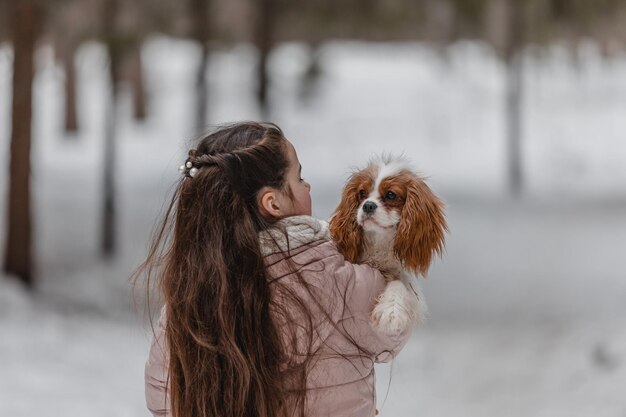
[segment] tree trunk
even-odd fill
[[[513,196],[519,196],[523,193],[524,182],[522,162],[523,110],[523,57],[524,35],[524,10],[518,0],[508,0],[509,33],[505,56],[507,74],[506,79],[506,119],[508,143],[509,178],[509,187]]]
[[[207,74],[209,55],[208,46],[205,40],[202,44],[201,59],[196,77],[196,125],[197,129],[205,130],[208,122],[208,89]]]
[[[193,38],[201,45],[201,55],[196,77],[196,95],[195,99],[196,117],[196,128],[202,130],[206,128],[208,117],[208,89],[207,74],[209,55],[209,51],[208,42],[210,33],[209,26],[209,0],[192,0],[191,5],[191,11],[193,19]]]
[[[110,81],[110,92],[107,107],[106,105],[105,129],[103,187],[102,230],[101,252],[104,257],[112,257],[116,250],[116,223],[115,184],[116,142],[116,124],[117,91],[120,75],[121,43],[117,40],[115,30],[115,22],[117,11],[117,0],[106,0],[104,18],[104,32],[108,48],[110,63],[109,67]]]
[[[116,156],[116,107],[117,95],[115,91],[111,91],[109,97],[106,109],[105,122],[105,129],[103,187],[102,228],[102,234],[101,251],[103,256],[108,257],[113,256],[116,250],[116,228],[115,177],[114,179]],[[114,90],[117,88],[112,77],[111,79],[112,84],[111,89]]]
[[[302,103],[306,103],[312,100],[317,91],[320,77],[322,72],[320,61],[320,45],[316,42],[311,42],[309,46],[308,57],[309,55],[309,62],[301,80],[299,91],[299,99]]]
[[[509,175],[509,181],[511,193],[515,196],[521,195],[524,187],[522,162],[522,139],[523,129],[522,125],[523,117],[523,58],[521,49],[508,59],[507,66],[507,81],[506,110],[508,143]]]
[[[130,74],[132,89],[134,109],[134,115],[135,119],[141,121],[145,120],[147,112],[146,109],[146,95],[143,74],[143,67],[141,55],[141,43],[139,43],[133,47],[131,58],[131,69]]]
[[[76,82],[77,84],[76,73],[75,60],[76,46],[73,44],[69,46],[64,46],[65,49],[62,53],[62,60],[66,75],[65,84],[65,129],[66,133],[75,133],[78,131],[77,108],[77,93]]]
[[[13,4],[13,43],[14,51],[13,74],[12,121],[10,154],[8,204],[8,227],[4,263],[4,271],[8,274],[15,275],[31,288],[34,282],[32,263],[32,229],[30,187],[30,165],[32,106],[32,87],[34,75],[34,62],[33,57],[38,27],[38,14],[37,5],[34,0],[16,0]]]
[[[257,98],[262,116],[266,118],[269,117],[268,88],[269,79],[267,67],[268,67],[268,57],[273,45],[272,27],[275,24],[274,19],[275,15],[274,10],[274,0],[257,0],[258,12],[256,30],[256,40],[259,51],[259,58],[257,70]]]

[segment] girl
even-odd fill
[[[367,266],[348,263],[329,239],[327,223],[311,218],[310,186],[301,176],[301,166],[294,148],[275,124],[247,122],[224,127],[203,139],[181,168],[184,173],[143,268],[149,282],[158,263],[159,290],[164,302],[145,369],[146,397],[148,407],[154,416],[193,417],[372,416],[376,415],[374,363],[391,360],[407,341],[409,333],[382,334],[373,327],[369,318],[375,300],[384,288],[385,282],[380,272]]]

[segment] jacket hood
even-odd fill
[[[330,238],[328,223],[310,216],[302,215],[284,218],[278,221],[272,228],[262,231],[259,235],[261,250],[263,256],[284,252],[298,248],[320,240],[329,240]]]

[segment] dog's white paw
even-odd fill
[[[386,332],[401,332],[422,321],[423,319],[425,304],[423,308],[419,298],[400,281],[393,281],[388,283],[385,289],[379,297],[372,313],[372,320],[375,326],[380,330]]]

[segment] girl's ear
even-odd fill
[[[278,190],[269,187],[265,187],[260,190],[258,200],[259,204],[259,208],[261,212],[265,217],[278,218],[282,217],[281,202],[278,194]]]
[[[444,235],[448,230],[443,210],[444,206],[443,202],[438,198],[434,194],[421,178],[415,177],[408,181],[406,201],[402,210],[400,222],[397,229],[394,244],[394,251],[405,267],[422,276],[426,276],[434,254],[441,255],[444,248]]]
[[[344,189],[341,202],[330,219],[329,228],[330,233],[339,250],[348,261],[354,263],[358,262],[361,252],[363,232],[361,227],[356,220],[359,203],[357,185],[351,180]]]

